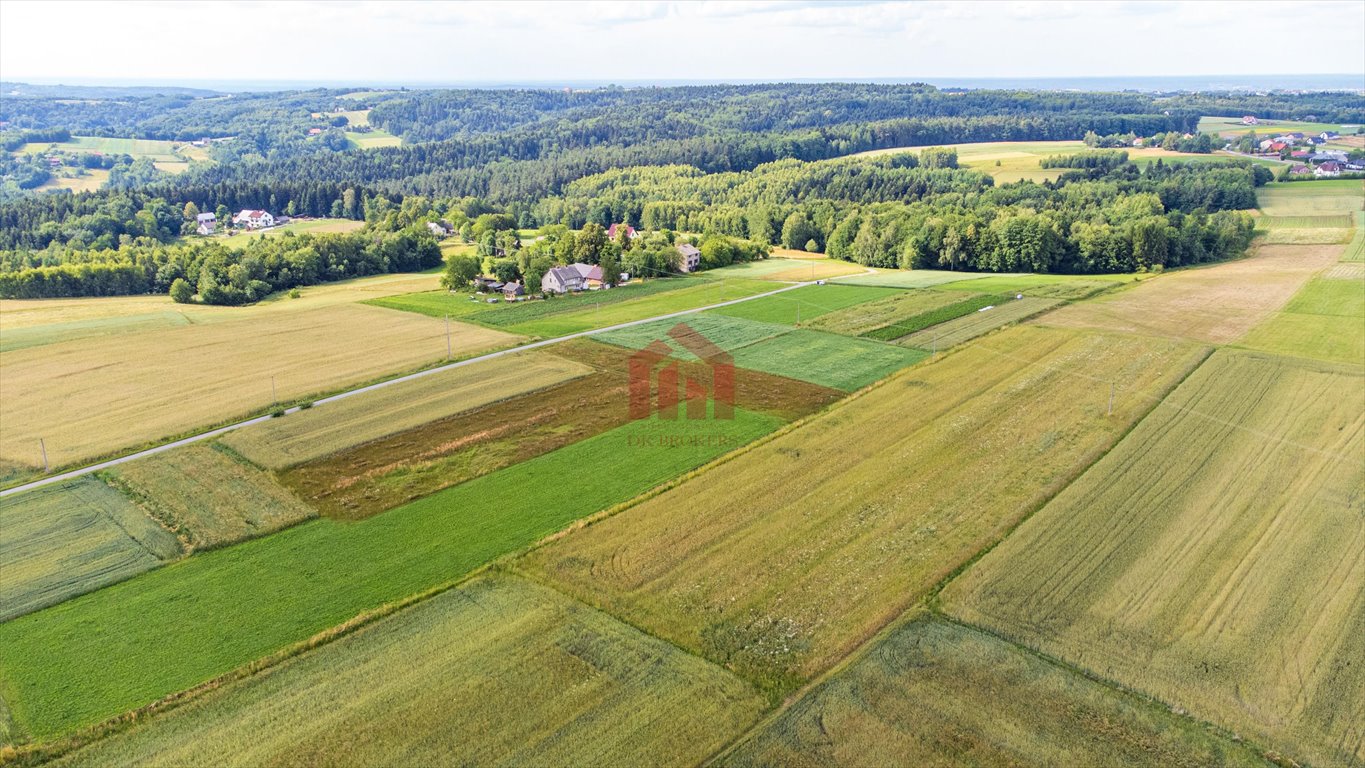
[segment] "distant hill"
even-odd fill
[[[8,81],[0,81],[0,93],[9,98],[84,99],[102,99],[143,98],[159,96],[174,96],[198,98],[218,96],[223,94],[212,90],[175,86],[136,86],[120,87],[65,85],[38,85]]]

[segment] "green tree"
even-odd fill
[[[592,221],[583,226],[574,239],[573,257],[575,261],[583,263],[594,264],[598,263],[603,248],[607,242],[606,230],[599,224]]]
[[[196,204],[192,201],[186,203],[183,210],[183,218],[188,222],[195,222],[200,212],[200,211]]]
[[[815,253],[819,252],[819,244],[813,238],[806,241],[804,245],[804,251],[811,253]]]
[[[602,280],[605,286],[615,286],[619,283],[620,265],[620,260],[616,248],[605,248],[602,252],[600,258],[600,268],[602,272]]]
[[[453,255],[448,258],[446,267],[441,279],[442,286],[449,290],[467,290],[470,286],[471,282],[479,273],[480,264],[476,258],[466,255]]]
[[[191,303],[194,295],[194,290],[189,283],[183,278],[176,278],[170,286],[170,296],[174,302],[184,304]]]

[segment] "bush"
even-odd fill
[[[188,281],[183,278],[176,278],[172,283],[170,287],[169,294],[174,302],[184,304],[191,303],[193,299],[195,291]]]

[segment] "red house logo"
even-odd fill
[[[672,357],[672,349],[662,340],[656,340],[632,355],[629,361],[629,415],[631,419],[645,419],[656,411],[661,419],[677,419],[681,402],[686,404],[686,419],[706,419],[708,400],[713,403],[713,416],[717,419],[732,419],[735,399],[733,357],[685,323],[679,323],[668,331],[668,336],[710,367],[710,387],[704,380],[682,375],[678,361]]]

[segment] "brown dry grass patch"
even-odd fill
[[[1037,322],[1050,326],[1101,329],[1189,339],[1214,343],[1227,343],[1236,341],[1286,303],[1314,273],[1340,259],[1341,246],[1261,245],[1249,258],[1208,267],[1181,271],[1145,281],[1128,290],[1060,308]]]
[[[589,341],[574,341],[555,348],[555,353],[595,369],[594,374],[431,422],[286,471],[279,478],[327,517],[343,519],[363,518],[618,427],[628,421],[628,393],[627,362],[633,351]],[[736,405],[791,420],[815,411],[843,396],[838,390],[759,372],[740,370],[736,372]],[[705,365],[681,362],[685,374],[705,378]]]

